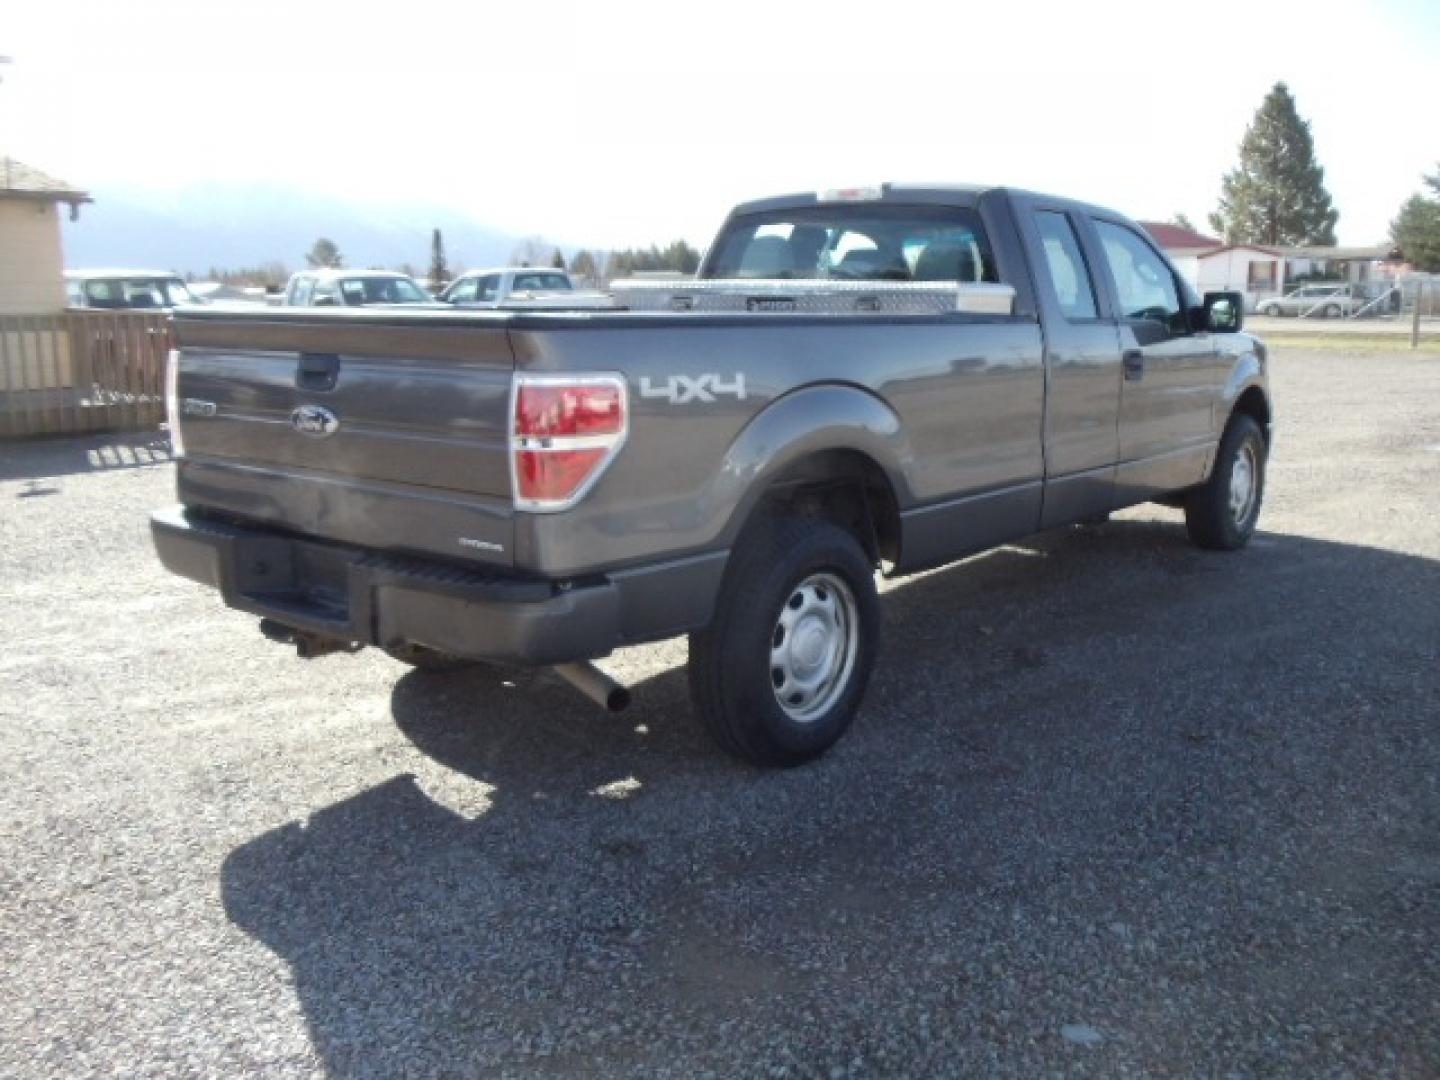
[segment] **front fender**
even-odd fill
[[[731,444],[711,482],[706,501],[730,509],[720,540],[730,545],[771,481],[805,458],[828,451],[850,451],[869,457],[885,474],[901,510],[914,503],[907,476],[914,457],[897,413],[873,392],[848,384],[811,385],[780,397],[752,419]]]
[[[1264,397],[1267,415],[1273,416],[1273,412],[1268,384],[1268,357],[1264,343],[1248,334],[1241,334],[1221,352],[1229,357],[1229,367],[1224,385],[1216,405],[1217,412],[1215,430],[1222,432],[1239,398],[1253,387]]]

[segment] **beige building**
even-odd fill
[[[87,193],[7,156],[0,158],[0,314],[57,313],[66,306],[61,229],[62,205],[74,218],[81,204],[92,201]]]

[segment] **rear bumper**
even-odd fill
[[[618,646],[673,636],[709,622],[727,553],[712,553],[566,582],[524,578],[297,537],[267,529],[231,524],[175,507],[151,515],[152,537],[161,562],[169,571],[217,589],[228,606],[316,635],[384,647],[415,644],[458,656],[531,664],[551,664],[603,656]]]

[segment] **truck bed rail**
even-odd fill
[[[947,282],[900,282],[754,279],[740,280],[648,280],[626,279],[612,283],[610,291],[617,304],[632,311],[794,313],[811,314],[941,314],[957,312],[1008,315],[1014,312],[1015,291],[1011,286],[998,284],[959,284]]]

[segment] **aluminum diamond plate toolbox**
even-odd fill
[[[751,279],[745,280],[624,280],[613,282],[610,291],[617,304],[633,311],[652,312],[855,314],[940,314],[957,312],[1007,315],[1013,312],[1015,291],[1009,285],[936,282],[897,282]]]

